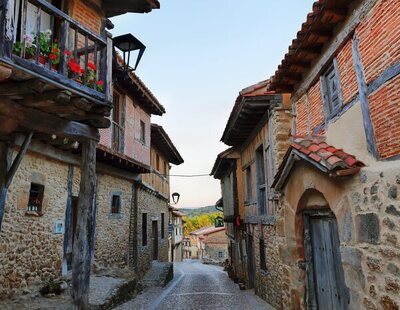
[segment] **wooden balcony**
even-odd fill
[[[12,102],[14,106],[26,112],[25,108],[46,113],[56,117],[89,125],[98,128],[110,127],[109,117],[112,104],[112,52],[113,46],[111,37],[105,33],[100,36],[84,26],[45,0],[22,0],[20,4],[15,0],[3,0],[0,4],[1,23],[0,32],[0,103]]]

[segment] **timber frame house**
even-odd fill
[[[110,127],[109,117],[113,100],[113,43],[111,35],[106,28],[112,28],[112,23],[106,18],[129,12],[145,13],[160,7],[158,1],[153,0],[123,1],[71,1],[19,0],[1,0],[0,5],[0,160],[0,231],[4,212],[4,208],[8,189],[19,166],[33,139],[69,152],[81,153],[81,176],[78,206],[77,224],[73,252],[72,272],[73,295],[75,306],[80,309],[87,309],[91,258],[90,251],[93,241],[91,237],[94,224],[93,213],[94,198],[96,183],[96,147],[100,137],[98,129]],[[31,35],[37,44],[43,32],[50,28],[50,41],[58,44],[59,62],[57,68],[53,68],[51,59],[43,60],[40,44],[26,45],[26,38]],[[96,17],[91,25],[88,21],[79,19],[76,13],[83,8]],[[71,75],[71,58],[79,67],[79,79]],[[12,154],[16,141],[20,141],[22,136],[23,143],[16,147],[20,150],[13,161]],[[94,64],[95,70],[94,80],[89,80],[90,63]],[[22,43],[21,51],[16,52],[15,48],[17,42]]]

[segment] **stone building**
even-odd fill
[[[162,115],[165,110],[138,77],[113,60],[113,40],[106,30],[113,25],[107,18],[128,12],[148,12],[159,6],[158,1],[139,1],[125,5],[123,9],[105,1],[75,1],[32,2],[20,9],[27,10],[27,28],[31,27],[30,19],[38,20],[36,13],[42,11],[40,30],[51,30],[49,42],[57,39],[60,45],[60,65],[50,71],[50,59],[45,59],[43,64],[7,49],[4,44],[20,43],[19,32],[9,38],[12,28],[1,34],[0,72],[1,76],[0,104],[2,108],[0,113],[1,153],[2,163],[8,163],[7,157],[14,160],[12,166],[4,167],[7,173],[1,172],[2,196],[0,200],[0,282],[0,298],[6,298],[22,292],[30,286],[39,285],[50,279],[72,274],[75,303],[83,307],[87,304],[88,281],[81,281],[77,275],[89,273],[91,257],[102,266],[126,267],[133,258],[129,249],[131,224],[134,218],[132,213],[137,207],[133,198],[137,182],[141,180],[140,174],[150,172],[150,114]],[[11,21],[20,19],[19,1],[1,1],[0,12],[3,20]],[[73,56],[76,66],[82,66],[86,72],[94,71],[95,84],[84,75],[73,80],[69,78]],[[74,42],[65,39],[74,35],[79,39]],[[61,37],[57,37],[56,29],[60,29]],[[13,181],[4,175],[14,175]],[[6,137],[14,139],[6,142]]]
[[[187,215],[176,208],[170,207],[170,222],[171,232],[170,255],[170,262],[181,262],[184,256],[183,238],[184,234],[184,222],[183,217]]]
[[[219,227],[212,230],[203,233],[201,240],[203,253],[203,260],[209,260],[213,262],[217,262],[221,263],[225,261],[226,258],[228,258],[228,239],[224,227]]]
[[[234,269],[235,277],[246,283],[247,288],[254,288],[256,293],[277,308],[282,308],[281,287],[281,275],[279,251],[278,247],[280,240],[277,234],[276,220],[278,209],[275,191],[270,190],[275,172],[284,155],[288,144],[291,122],[290,96],[268,91],[269,81],[267,80],[246,88],[240,92],[231,113],[223,134],[222,141],[232,147],[218,155],[211,173],[214,177],[221,180],[222,201],[229,242],[230,263]]]
[[[137,182],[138,187],[137,196],[138,216],[136,229],[132,227],[131,234],[137,234],[137,246],[133,247],[137,251],[137,255],[134,261],[137,271],[141,276],[149,269],[153,260],[157,260],[165,262],[169,262],[169,240],[168,227],[169,219],[170,175],[171,164],[178,165],[183,164],[183,159],[172,142],[168,135],[162,127],[156,124],[151,124],[151,173],[143,175],[140,181]]]
[[[291,93],[294,119],[291,144],[276,174],[273,186],[279,193],[280,217],[276,220],[277,233],[283,243],[279,245],[279,252],[282,263],[283,308],[386,309],[400,309],[400,283],[399,220],[400,208],[398,195],[400,170],[400,142],[398,138],[400,130],[400,53],[400,37],[399,0],[365,0],[361,1],[317,1],[302,27],[271,82],[270,90]]]

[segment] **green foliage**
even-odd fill
[[[193,217],[202,214],[208,213],[212,213],[217,212],[214,205],[213,206],[209,206],[198,208],[183,208],[179,210],[181,211],[188,215],[188,217]]]
[[[214,226],[215,217],[222,216],[222,212],[214,212],[212,213],[206,213],[198,215],[191,217],[185,217],[183,218],[185,222],[184,226],[185,236],[187,236],[192,232],[198,229],[209,226]]]

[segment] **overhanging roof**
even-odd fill
[[[285,184],[295,163],[298,161],[303,161],[307,162],[318,169],[323,173],[327,174],[332,177],[336,177],[352,175],[358,173],[361,168],[365,166],[362,162],[356,159],[356,157],[332,146],[327,144],[324,137],[313,135],[314,136],[298,137],[294,137],[292,142],[279,168],[271,187],[275,188],[277,190],[281,190]]]
[[[166,132],[162,126],[153,123],[151,126],[151,144],[155,146],[169,162],[173,164],[178,165],[182,164],[184,161],[183,159],[174,145]]]
[[[356,0],[319,0],[314,2],[312,12],[307,15],[307,19],[302,25],[301,30],[297,33],[297,37],[292,42],[288,51],[271,80],[269,89],[279,92],[292,92],[296,86],[302,79],[302,75],[310,69],[313,61],[322,53],[323,47],[334,37],[334,29],[347,18],[349,12],[349,8]]]
[[[131,13],[148,13],[155,9],[159,9],[160,5],[159,1],[155,0],[102,0],[102,7],[105,12],[107,17],[111,17],[123,14],[130,12]]]
[[[221,141],[230,146],[234,146],[238,147],[242,145],[264,117],[267,111],[282,102],[282,95],[271,91],[265,91],[269,84],[268,80],[246,88],[240,92],[229,118],[222,137]]]
[[[113,151],[110,149],[98,143],[97,148],[97,153],[96,155],[97,161],[114,167],[134,173],[150,173],[150,166],[146,165],[135,160],[121,153]]]
[[[121,57],[116,54],[116,56],[113,67],[113,74],[116,84],[117,88],[118,86],[126,92],[146,111],[150,114],[162,116],[166,112],[164,107],[162,106],[158,100],[150,90],[138,76],[133,72],[126,73],[121,65],[123,61]]]
[[[211,172],[210,175],[215,177],[213,178],[217,179],[220,179],[233,167],[235,162],[239,157],[239,155],[235,153],[234,148],[230,148],[219,154],[218,155],[215,162]]]

